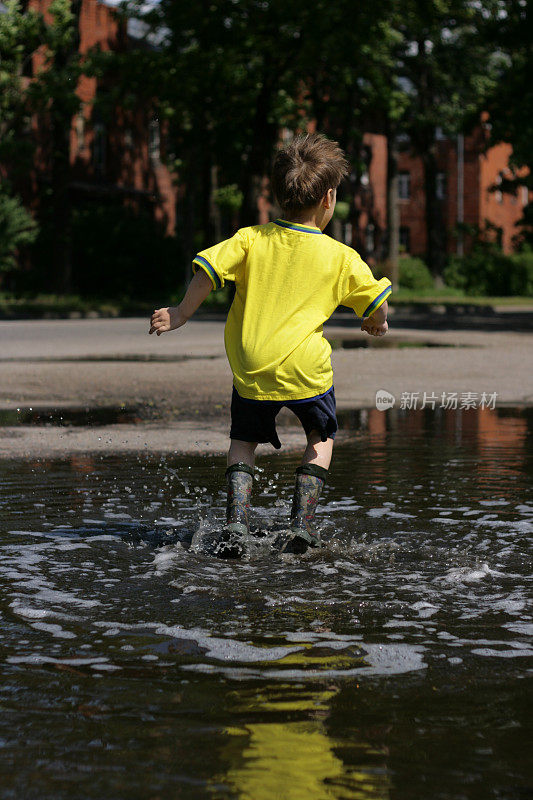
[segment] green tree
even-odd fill
[[[395,190],[398,141],[408,138],[410,150],[424,162],[428,262],[434,275],[441,274],[446,254],[445,227],[436,196],[437,168],[436,128],[450,136],[472,127],[478,120],[480,100],[493,85],[491,66],[494,47],[480,32],[491,0],[479,4],[466,0],[385,0],[377,6],[340,0],[319,0],[311,5],[300,0],[212,0],[189,4],[163,0],[141,16],[157,46],[149,50],[144,45],[114,62],[119,75],[114,91],[128,101],[153,105],[166,122],[168,150],[182,188],[177,217],[187,257],[201,244],[213,238],[217,212],[214,197],[217,187],[235,183],[243,193],[240,224],[256,222],[257,196],[283,129],[305,130],[309,122],[342,142],[352,164],[351,187],[356,189],[366,168],[361,145],[365,130],[385,133],[389,146],[389,254],[397,261],[398,237]],[[129,13],[139,13],[133,4]]]
[[[39,204],[42,221],[51,229],[53,273],[52,282],[58,291],[69,291],[71,287],[70,241],[71,233],[71,200],[69,196],[70,137],[72,118],[81,106],[77,92],[78,80],[84,68],[79,51],[79,17],[82,0],[53,0],[48,9],[50,21],[46,22],[43,15],[31,9],[25,11],[19,0],[8,0],[4,13],[0,15],[0,159],[13,185],[18,185],[33,172],[41,173],[42,184],[45,188]],[[42,69],[30,77],[32,60],[37,49],[43,61]],[[40,145],[42,164],[35,162],[36,145]]]
[[[309,123],[341,141],[353,165],[352,183],[357,184],[366,168],[361,155],[362,137],[369,121],[374,125],[379,114],[371,105],[379,96],[391,119],[401,93],[393,88],[384,100],[378,93],[385,91],[384,64],[392,70],[391,47],[400,36],[382,17],[395,6],[391,0],[382,3],[381,11],[344,0],[319,0],[311,6],[302,0],[214,0],[192,4],[163,0],[147,14],[134,3],[129,5],[129,13],[142,19],[147,28],[147,40],[129,54],[102,54],[102,77],[106,69],[113,72],[114,101],[134,107],[152,106],[165,122],[169,166],[174,167],[181,189],[177,210],[179,238],[184,242],[184,255],[190,257],[202,242],[213,240],[217,226],[217,187],[236,184],[244,197],[238,213],[240,225],[257,222],[257,202],[283,130],[306,130]],[[158,39],[157,47],[145,47]]]
[[[20,248],[34,242],[37,234],[37,227],[36,223],[17,197],[9,196],[0,189],[0,273],[12,270],[17,266],[16,256]]]
[[[494,45],[484,33],[487,16],[491,13],[493,2],[473,3],[468,0],[403,0],[371,6],[332,0],[319,6],[307,44],[309,48],[306,68],[301,73],[309,91],[310,106],[308,113],[318,126],[340,139],[352,158],[354,189],[363,166],[358,155],[364,131],[383,133],[387,139],[388,230],[387,246],[393,282],[397,284],[398,242],[397,175],[399,149],[406,149],[423,162],[428,264],[434,276],[441,276],[446,260],[446,225],[437,196],[437,128],[450,137],[469,131],[478,123],[483,100],[494,86],[497,57]]]
[[[19,3],[15,0],[8,0],[0,17],[0,162],[2,166],[2,184],[0,188],[0,272],[12,271],[17,265],[16,256],[20,247],[33,243],[37,232],[37,227],[31,216],[25,209],[19,197],[14,195],[13,184],[30,171],[35,145],[28,133],[31,126],[31,110],[24,92],[24,72],[31,52],[38,44],[42,27],[39,15],[32,11],[24,15],[20,13]]]
[[[147,39],[127,54],[104,56],[101,60],[102,76],[107,69],[114,75],[114,95],[119,102],[135,107],[150,106],[159,117],[165,130],[167,163],[175,171],[181,190],[177,207],[178,233],[188,259],[202,243],[213,240],[217,223],[217,187],[236,184],[244,196],[238,212],[240,225],[257,221],[257,199],[263,177],[269,173],[272,156],[282,126],[295,126],[304,100],[297,66],[304,32],[310,28],[314,11],[301,0],[287,4],[277,0],[262,2],[258,0],[216,0],[187,4],[163,0],[147,14],[130,4],[129,13],[140,17],[147,30]],[[158,40],[157,48],[145,45]]]
[[[40,44],[43,25],[41,16],[32,9],[22,14],[20,0],[7,0],[3,13],[0,13],[0,162],[3,166],[4,178],[16,178],[28,171],[32,163],[35,146],[35,142],[30,133],[33,112],[27,96],[25,72],[31,61],[32,53]]]
[[[487,3],[473,3],[468,0],[434,0],[430,4],[419,0],[402,0],[397,4],[395,25],[402,35],[402,41],[396,52],[397,76],[405,92],[406,101],[405,110],[399,121],[399,132],[408,135],[410,152],[421,158],[424,169],[425,208],[427,240],[427,262],[433,276],[441,276],[446,260],[446,226],[437,197],[437,128],[450,137],[468,131],[479,122],[480,102],[495,83],[492,70],[493,46],[482,34]]]
[[[484,109],[489,112],[491,130],[488,145],[491,146],[499,142],[508,142],[514,148],[508,164],[514,174],[497,188],[516,194],[522,185],[533,191],[533,83],[531,79],[532,69],[532,48],[526,0],[501,0],[492,4],[491,13],[486,16],[483,34],[491,43],[498,57],[495,68],[496,79],[492,88],[485,100]],[[521,223],[524,239],[533,245],[533,204],[529,203],[525,208]]]
[[[371,195],[374,188],[363,180],[371,165],[362,141],[365,132],[383,133],[387,138],[388,164],[387,177],[389,209],[387,215],[386,230],[379,230],[384,221],[370,218],[382,240],[377,244],[388,253],[390,264],[390,278],[397,284],[399,226],[398,221],[396,193],[397,159],[394,146],[399,119],[404,112],[407,102],[404,91],[397,81],[397,51],[403,41],[403,35],[396,27],[395,2],[382,1],[378,7],[360,3],[355,4],[346,0],[320,3],[306,39],[305,64],[300,69],[309,97],[308,119],[316,122],[318,128],[338,139],[348,154],[352,169],[349,181],[351,195],[355,192]],[[349,218],[358,226],[359,210],[351,204]],[[372,214],[373,200],[370,196],[367,203],[368,211]]]
[[[45,60],[44,66],[30,83],[27,90],[30,103],[46,133],[43,151],[45,161],[44,170],[50,179],[41,198],[41,214],[51,232],[52,246],[53,281],[58,292],[70,292],[72,287],[71,238],[72,237],[70,184],[70,137],[73,117],[81,108],[81,100],[77,93],[78,82],[83,70],[83,61],[79,49],[80,36],[79,22],[82,0],[53,0],[48,9],[52,21],[44,26],[42,47]]]

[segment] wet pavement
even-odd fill
[[[148,335],[147,319],[118,319],[112,320],[14,321],[0,324],[0,459],[119,453],[223,453],[227,448],[232,378],[223,347],[223,322],[219,320],[193,320],[183,328],[160,337]],[[463,330],[450,326],[445,330],[414,330],[398,326],[401,316],[395,311],[388,336],[378,340],[361,333],[355,316],[341,315],[324,328],[334,350],[332,357],[338,410],[344,413],[375,408],[376,394],[383,390],[395,396],[397,409],[405,393],[440,397],[444,394],[496,395],[496,406],[533,405],[533,372],[524,368],[530,359],[533,334],[508,328],[504,331]],[[287,436],[287,446],[301,446],[297,436]]]

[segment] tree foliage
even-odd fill
[[[53,228],[52,244],[53,252],[51,283],[64,292],[70,290],[70,200],[68,191],[70,162],[70,132],[73,115],[80,109],[81,101],[77,92],[78,80],[83,70],[83,61],[79,49],[78,19],[82,0],[53,0],[48,8],[48,22],[42,14],[32,9],[25,10],[20,0],[8,0],[4,13],[0,15],[0,97],[0,161],[4,166],[7,178],[19,184],[29,183],[31,174],[43,172],[46,177],[40,206],[46,210],[47,224]],[[41,63],[34,75],[31,69],[36,53]],[[34,156],[39,147],[39,162]]]
[[[284,134],[314,127],[341,141],[352,169],[340,201],[348,204],[345,220],[357,224],[361,211],[351,198],[367,194],[367,212],[373,208],[372,187],[367,181],[369,150],[362,145],[365,131],[385,134],[389,152],[388,181],[393,186],[396,152],[402,146],[423,161],[425,186],[428,263],[434,276],[442,272],[446,250],[445,225],[436,197],[438,130],[451,137],[471,131],[485,109],[490,113],[492,141],[511,141],[516,180],[531,186],[531,174],[519,168],[532,167],[532,92],[529,80],[530,53],[525,0],[383,0],[375,5],[344,0],[203,0],[193,3],[164,0],[147,6],[144,0],[128,0],[118,13],[135,18],[146,35],[126,50],[79,55],[79,17],[82,0],[52,0],[47,18],[14,0],[6,0],[4,13],[0,14],[0,153],[5,189],[29,175],[37,141],[35,120],[38,116],[48,135],[38,143],[44,172],[42,207],[47,209],[45,239],[53,244],[52,270],[57,287],[68,288],[71,274],[70,255],[73,237],[69,184],[71,123],[80,106],[78,84],[81,74],[89,74],[107,89],[95,98],[100,113],[114,119],[120,113],[158,117],[164,134],[163,155],[179,186],[176,235],[184,264],[199,247],[212,241],[220,230],[222,210],[232,225],[257,222],[257,196],[268,191],[264,178]],[[27,67],[33,53],[39,52],[41,69],[29,80]]]
[[[17,267],[16,257],[20,248],[33,243],[37,234],[37,225],[30,214],[22,205],[19,198],[7,195],[0,190],[0,272],[6,272]]]
[[[31,127],[33,110],[26,91],[28,82],[24,75],[31,60],[33,52],[40,46],[43,29],[42,17],[33,10],[22,13],[20,0],[7,0],[4,11],[0,16],[0,162],[4,167],[4,181],[6,175],[17,175],[31,166],[35,144],[31,135]]]
[[[527,0],[500,0],[493,3],[484,25],[483,34],[497,57],[496,66],[497,79],[485,99],[485,108],[488,113],[491,132],[490,143],[505,142],[511,143],[513,150],[509,160],[512,176],[502,183],[499,189],[515,194],[520,186],[526,186],[529,191],[533,191],[533,82],[531,77],[533,73],[532,44],[528,25],[529,21]],[[533,245],[533,204],[529,203],[525,208],[523,222],[523,238]]]

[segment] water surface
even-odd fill
[[[326,547],[303,558],[274,552],[271,541],[287,520],[296,456],[280,454],[261,458],[254,490],[254,522],[260,535],[251,538],[248,557],[240,562],[219,561],[205,552],[203,542],[223,522],[223,460],[215,458],[91,457],[35,462],[0,461],[0,647],[3,657],[0,697],[0,794],[1,798],[244,798],[252,800],[484,798],[523,800],[532,797],[530,676],[533,662],[531,594],[531,412],[501,410],[476,412],[374,412],[358,416],[349,441],[338,445],[318,516]]]

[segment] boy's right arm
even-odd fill
[[[161,333],[182,327],[195,312],[208,295],[212,289],[213,285],[211,280],[203,269],[199,269],[195,274],[191,282],[181,303],[176,307],[165,307],[155,310],[151,318],[150,334],[155,332],[159,336]]]
[[[388,306],[387,301],[384,301],[380,307],[370,316],[364,319],[361,326],[361,330],[366,332],[374,336],[382,336],[386,334],[388,330],[387,316]]]
[[[343,250],[345,265],[339,278],[339,288],[338,303],[352,308],[358,316],[362,319],[361,330],[373,336],[382,336],[387,333],[387,299],[392,289],[390,280],[386,278],[376,280],[370,268],[361,258],[358,253],[350,248]]]

